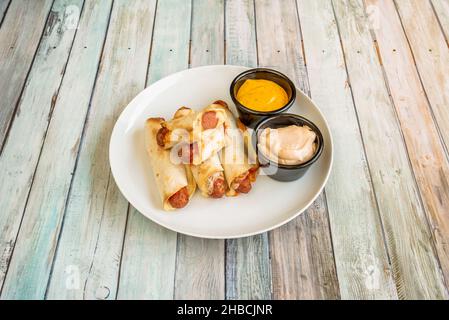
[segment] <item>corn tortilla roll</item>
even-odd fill
[[[232,113],[228,108],[226,103],[222,101],[216,101],[226,113],[225,131],[226,133],[226,146],[221,150],[219,154],[222,165],[224,169],[225,176],[228,186],[227,196],[235,196],[241,193],[248,193],[252,187],[251,183],[255,182],[259,166],[256,159],[254,159],[254,163],[250,163],[247,153],[245,151],[245,135],[239,127]]]
[[[161,128],[161,124],[164,120],[161,118],[151,118],[146,120],[145,129],[145,141],[147,152],[149,156],[151,165],[156,182],[163,204],[163,209],[168,211],[185,207],[188,203],[196,188],[196,184],[193,178],[190,168],[182,164],[177,164],[172,161],[170,155],[170,150],[166,150],[159,146],[157,142],[157,131]]]

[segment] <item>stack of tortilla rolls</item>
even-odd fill
[[[171,210],[183,208],[189,203],[197,185],[203,196],[211,198],[221,198],[225,195],[234,197],[240,193],[248,193],[256,179],[258,170],[257,158],[248,141],[248,134],[246,128],[235,118],[224,101],[219,100],[199,111],[184,107],[178,109],[171,120],[166,121],[161,118],[151,118],[147,120],[145,137],[148,155],[162,200],[164,210]]]
[[[225,103],[221,103],[220,106],[225,111],[227,116],[225,125],[226,131],[225,135],[227,140],[226,145],[219,153],[220,159],[225,171],[225,174],[228,186],[227,196],[235,196],[241,193],[248,193],[251,189],[251,183],[255,182],[257,175],[259,166],[255,155],[255,151],[252,149],[248,134],[247,129],[240,121],[235,119],[233,115]]]

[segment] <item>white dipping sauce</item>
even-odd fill
[[[277,163],[287,165],[298,165],[309,161],[315,154],[317,149],[316,134],[312,129],[307,126],[302,126],[292,125],[290,126],[275,129],[267,128],[264,129],[259,136],[258,149],[269,159]]]

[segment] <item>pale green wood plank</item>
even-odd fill
[[[193,0],[192,8],[191,55],[190,59],[191,67],[196,67],[204,65],[217,64],[222,64],[225,62],[224,55],[224,0]]]
[[[42,34],[53,0],[36,1],[32,0],[12,1],[9,7],[8,12],[3,21],[0,31],[0,90],[2,98],[0,100],[0,150],[4,143],[5,138],[25,81]]]
[[[264,299],[271,299],[271,273],[269,251],[268,235],[265,233],[261,235],[233,240],[228,240],[226,247],[226,299],[249,299],[253,300]]]
[[[345,68],[345,64],[331,1],[327,0],[310,1],[306,0],[298,0],[297,3],[304,43],[304,49],[312,97],[324,113],[329,123],[334,141],[334,163],[332,172],[326,187],[326,193],[334,251],[342,299],[387,299],[396,298],[396,293],[385,248],[380,219],[365,155],[364,148]]]
[[[445,35],[446,41],[446,42],[449,46],[449,0],[431,0],[431,3],[437,16],[442,29]]]
[[[99,72],[96,83],[79,158],[66,210],[63,227],[48,291],[47,298],[52,299],[114,299],[116,295],[123,237],[127,217],[128,203],[120,193],[111,175],[108,160],[108,150],[110,135],[117,118],[127,103],[145,87],[146,73],[148,63],[156,1],[138,0],[131,4],[126,0],[116,0],[114,3]],[[67,287],[68,271],[78,272],[79,282]]]
[[[446,277],[446,283],[449,284],[449,164],[433,118],[430,107],[434,101],[437,105],[432,106],[448,108],[449,102],[444,103],[444,92],[435,92],[441,82],[445,82],[445,74],[449,73],[449,66],[443,63],[445,55],[448,64],[449,60],[448,51],[431,7],[423,2],[415,2],[414,6],[419,14],[412,15],[415,22],[411,21],[410,8],[405,8],[403,23],[409,33],[420,32],[424,37],[408,36],[412,43],[419,40],[424,51],[416,47],[416,43],[411,46],[413,51],[422,51],[413,57],[397,11],[393,2],[369,0],[366,4],[375,6],[381,10],[388,22],[380,25],[374,31],[378,44],[391,94],[401,125],[408,152],[431,228],[434,241],[430,246],[435,245],[439,258],[443,273]],[[424,73],[431,73],[436,76],[431,80],[427,75],[423,77],[423,84],[414,62],[419,65],[418,69]],[[436,42],[439,38],[442,43],[440,49],[447,52],[438,51]],[[429,259],[425,257],[417,256],[424,264]],[[422,282],[428,282],[427,275],[423,274]],[[433,48],[431,55],[428,50],[429,46]],[[403,2],[402,6],[412,2]],[[421,254],[420,250],[416,251],[417,255]],[[425,268],[433,268],[430,264]],[[426,38],[432,35],[432,39]],[[439,105],[435,100],[439,100]]]
[[[175,279],[175,299],[225,299],[225,270],[224,259],[225,253],[224,240],[211,240],[192,237],[178,234],[178,242]],[[210,64],[224,64],[224,0],[193,0],[191,43],[191,67],[195,67]]]
[[[286,225],[270,232],[269,236],[271,252],[273,292],[273,299],[334,299],[339,297],[338,284],[329,230],[328,215],[323,193],[308,210]],[[298,87],[308,94],[309,90],[307,74],[301,50],[301,38],[295,1],[276,1],[260,0],[255,3],[256,13],[257,35],[259,64],[277,69],[291,77]]]
[[[58,0],[54,4],[47,24],[45,28],[45,33],[40,44],[20,101],[16,115],[0,158],[0,192],[2,196],[0,203],[0,287],[2,286],[19,228],[20,223],[46,131],[51,113],[61,82],[76,30],[75,28],[67,28],[65,24],[66,18],[64,12],[68,6],[77,6],[81,8],[83,0]]]
[[[23,298],[36,299],[44,298],[61,225],[63,219],[66,196],[69,190],[84,124],[96,75],[110,14],[112,1],[89,1],[85,4],[63,81],[57,98],[32,186],[18,237],[3,288],[1,297],[5,299]],[[18,213],[9,209],[7,215],[15,215]],[[81,244],[83,239],[79,239]]]
[[[168,75],[188,68],[189,56],[190,29],[191,27],[191,14],[192,6],[191,1],[181,0],[167,0],[158,2],[157,7],[157,14],[153,39],[153,43],[151,53],[151,58],[148,73],[148,85]]]
[[[177,234],[151,221],[130,206],[130,209],[123,252],[118,295],[118,299],[172,299],[174,294],[174,281],[176,253]],[[151,83],[171,73],[188,68],[190,31],[191,2],[183,0],[158,1],[152,45],[150,64],[147,82]]]
[[[9,5],[11,1],[12,0],[0,0],[0,27],[1,27],[3,20],[4,17],[7,11]]]
[[[227,0],[225,3],[225,29],[226,51],[226,64],[241,65],[251,67],[257,67],[257,51],[254,0]]]
[[[268,236],[266,232],[265,234],[244,238],[227,240],[226,245],[226,299],[271,299],[271,270],[270,266]],[[226,8],[225,15],[226,59],[226,64],[239,65],[243,65],[253,67],[257,67],[257,55],[254,12],[254,2],[251,0],[228,0],[225,4]]]
[[[117,299],[173,299],[173,287],[175,267],[176,249],[176,233],[154,223],[130,206],[129,218],[127,226],[121,266],[120,277]]]
[[[439,267],[430,241],[431,237],[423,208],[420,201],[418,191],[394,109],[390,99],[376,49],[370,30],[370,24],[362,0],[333,1],[333,3],[338,23],[350,81],[375,191],[383,224],[393,275],[397,290],[398,297],[402,299],[418,299],[441,298],[446,296]]]

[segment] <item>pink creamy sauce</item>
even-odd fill
[[[307,126],[302,126],[292,125],[290,126],[275,129],[269,128],[264,129],[259,136],[258,149],[269,159],[277,163],[287,165],[298,165],[309,161],[315,154],[317,149],[316,134],[312,129]]]

